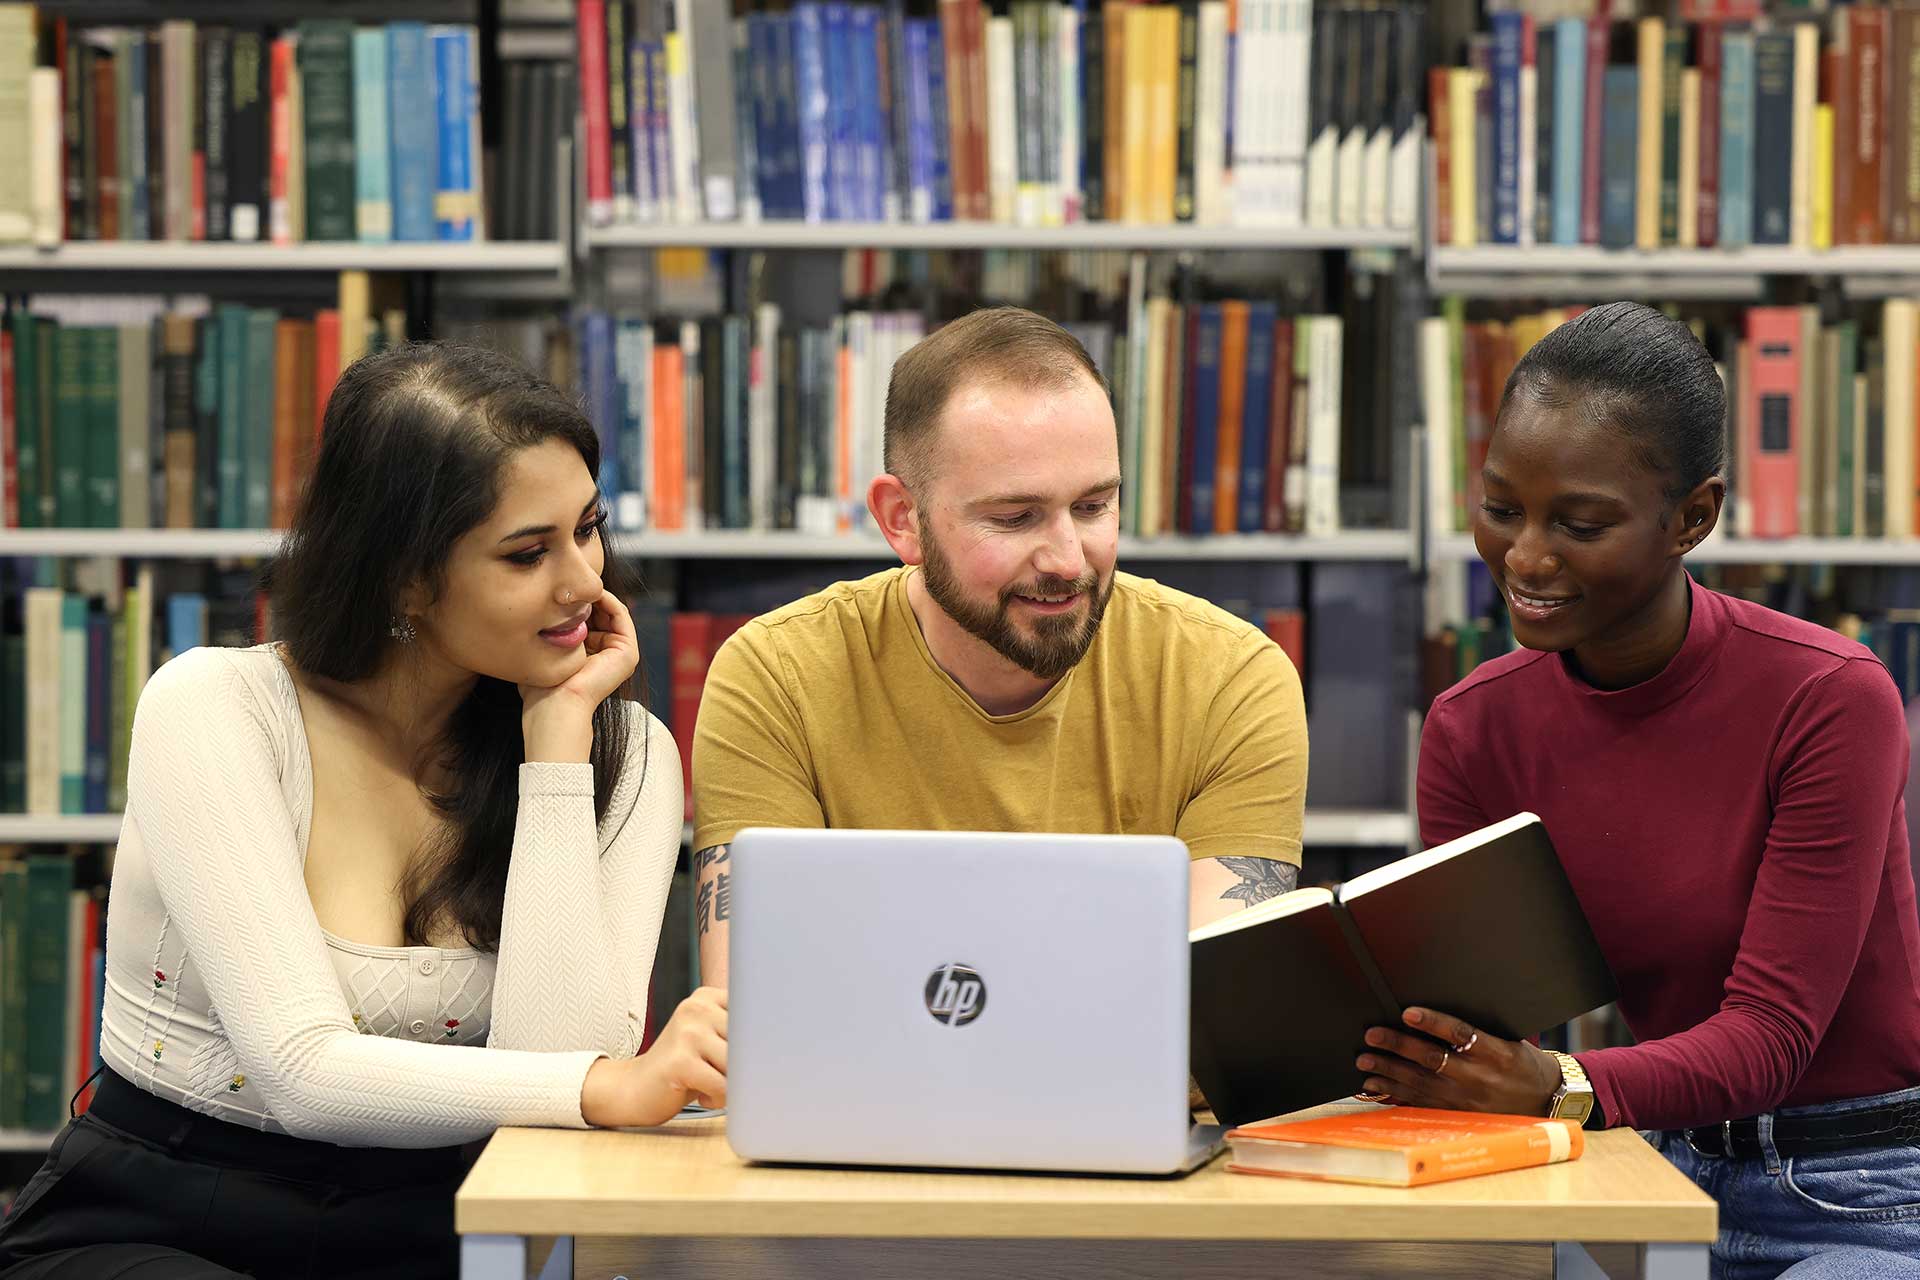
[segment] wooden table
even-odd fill
[[[1295,1274],[1340,1277],[1414,1273],[1432,1276],[1538,1275],[1596,1280],[1625,1264],[1653,1280],[1705,1280],[1717,1206],[1631,1130],[1590,1133],[1586,1155],[1573,1163],[1453,1181],[1411,1191],[1229,1174],[1224,1157],[1187,1178],[1165,1180],[756,1166],[740,1160],[725,1143],[723,1120],[703,1117],[644,1132],[505,1129],[495,1135],[456,1197],[463,1280],[525,1280],[529,1237],[560,1237],[542,1277],[649,1277],[940,1275],[966,1277],[1114,1275],[1218,1277]]]

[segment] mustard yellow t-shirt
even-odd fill
[[[1087,655],[1034,706],[1009,716],[988,715],[933,659],[907,598],[907,567],[836,585],[755,620],[733,635],[715,657],[704,689],[694,744],[695,849],[727,843],[745,826],[1174,834],[1196,858],[1242,854],[1299,863],[1309,748],[1300,680],[1284,653],[1258,629],[1201,599],[1119,572],[1104,618]]]

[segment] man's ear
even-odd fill
[[[884,472],[871,482],[867,496],[867,506],[886,541],[906,565],[920,565],[924,558],[919,530],[918,507],[913,494],[898,476]]]
[[[1727,485],[1722,477],[1715,475],[1709,477],[1681,500],[1676,509],[1677,520],[1671,531],[1673,555],[1683,555],[1697,546],[1714,531],[1723,508]]]

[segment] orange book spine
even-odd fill
[[[341,341],[341,317],[337,309],[329,308],[317,312],[314,320],[313,439],[316,452],[323,434],[326,408],[340,373]]]
[[[274,244],[285,245],[293,242],[290,199],[292,143],[291,92],[295,71],[293,42],[284,37],[273,40],[270,49],[269,80],[269,130],[268,205],[271,239]]]
[[[656,373],[654,384],[656,409],[654,434],[657,464],[654,477],[659,514],[656,526],[669,531],[681,531],[685,525],[684,502],[685,461],[684,444],[684,356],[678,345],[662,344],[655,347]]]
[[[1224,534],[1235,532],[1237,527],[1239,482],[1242,464],[1249,304],[1243,301],[1228,301],[1221,305],[1222,322],[1213,533]]]
[[[1453,244],[1452,207],[1452,190],[1451,123],[1448,67],[1438,66],[1429,69],[1429,86],[1431,137],[1434,159],[1435,187],[1435,244],[1446,245]]]
[[[1408,1186],[1424,1185],[1458,1178],[1533,1167],[1578,1158],[1584,1151],[1584,1138],[1580,1129],[1569,1124],[1563,1128],[1568,1137],[1564,1154],[1556,1155],[1554,1136],[1548,1129],[1536,1125],[1491,1135],[1463,1149],[1443,1144],[1408,1150]]]
[[[302,322],[282,318],[275,325],[275,352],[274,425],[270,522],[272,528],[283,529],[289,527],[302,446],[300,427],[301,409],[307,398],[300,395],[298,380],[297,331]]]

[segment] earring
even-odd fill
[[[403,644],[411,643],[416,639],[417,633],[411,618],[403,614],[396,617],[390,624],[390,636]]]

